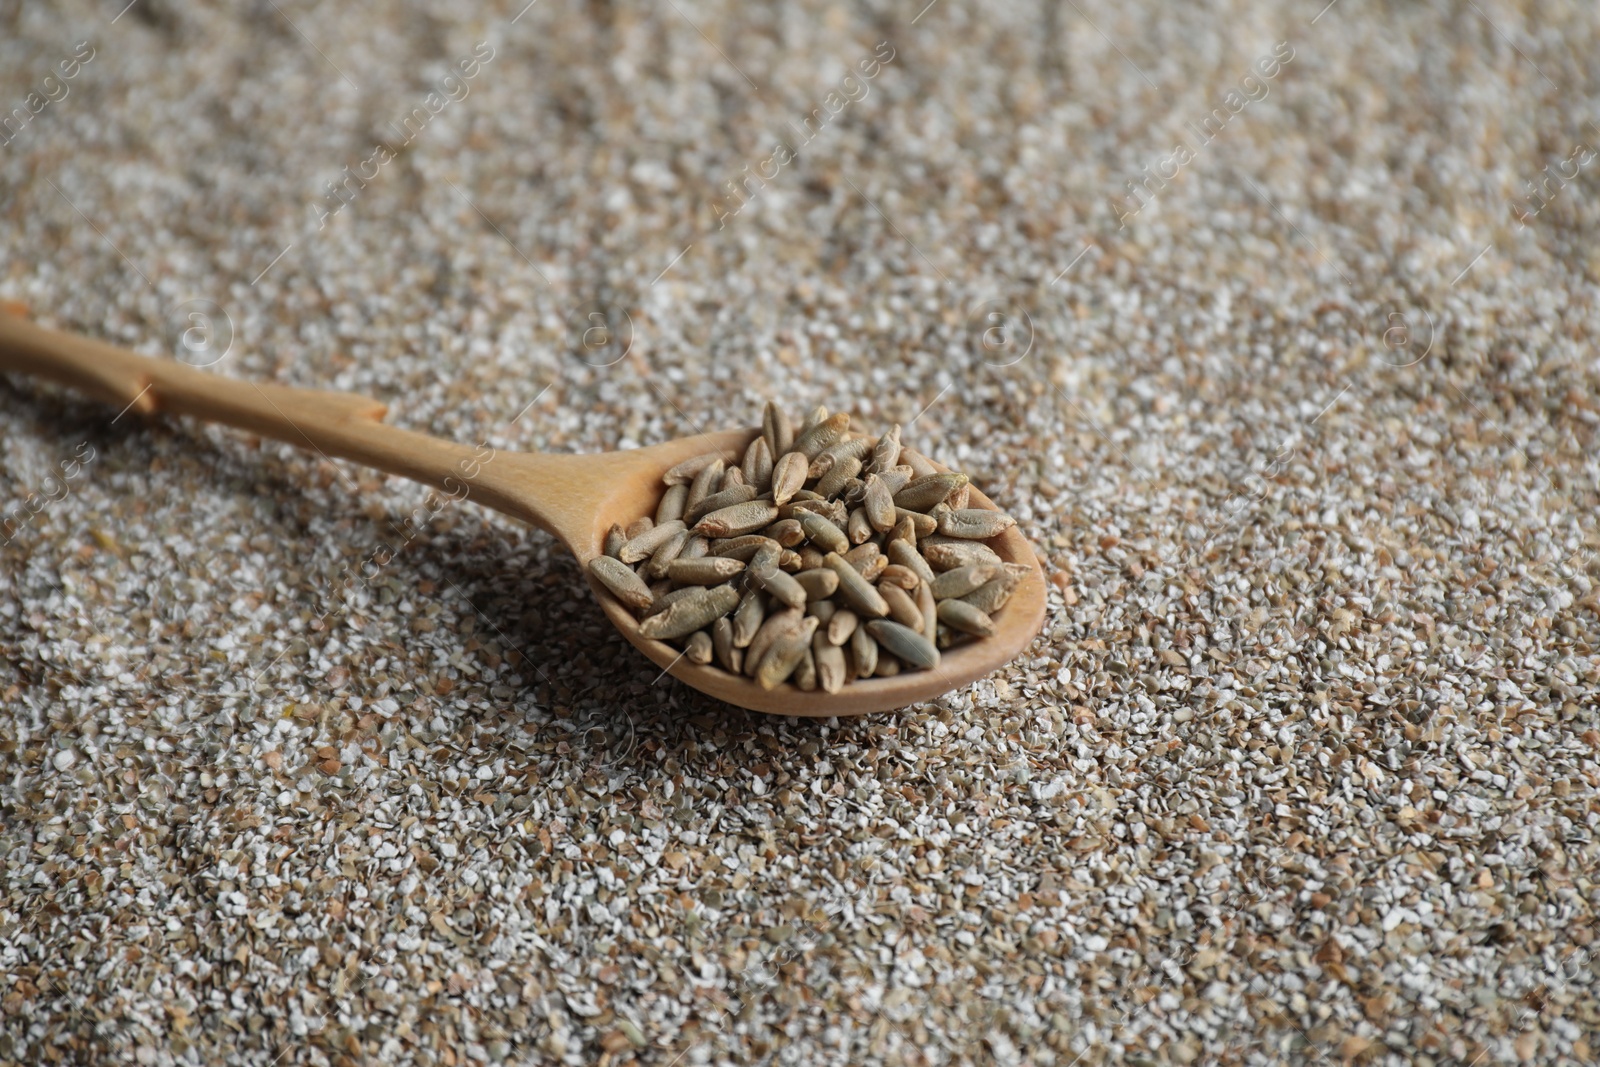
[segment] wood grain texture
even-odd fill
[[[562,541],[583,565],[601,552],[606,530],[652,513],[663,490],[662,474],[682,459],[717,450],[734,463],[758,430],[738,429],[685,438],[646,448],[587,456],[489,451],[384,424],[385,404],[356,395],[242,381],[172,361],[145,357],[105,343],[42,328],[16,316],[0,313],[0,370],[47,378],[130,410],[191,416],[229,425],[333,457],[346,459],[456,494],[544,529]],[[936,669],[848,683],[839,693],[803,692],[787,684],[769,692],[747,678],[687,661],[675,647],[642,636],[634,615],[583,569],[606,615],[623,635],[651,660],[688,685],[733,705],[773,714],[818,717],[855,715],[909,706],[966,684],[1004,665],[1032,641],[1043,623],[1046,593],[1043,574],[1032,548],[1014,527],[988,542],[1004,559],[1031,568],[997,618],[996,635],[947,650]],[[972,507],[995,509],[989,498],[974,490]]]

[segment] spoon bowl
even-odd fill
[[[588,560],[601,553],[605,534],[613,523],[624,526],[653,510],[663,490],[662,474],[681,460],[712,451],[720,451],[733,463],[759,431],[750,428],[683,439],[658,446],[585,459],[602,459],[612,455],[626,460],[638,479],[597,509],[585,542],[567,540],[604,612],[616,628],[655,664],[694,689],[740,707],[773,714],[809,717],[850,716],[899,708],[931,699],[992,673],[1016,657],[1041,630],[1046,606],[1045,580],[1037,558],[1027,540],[1013,527],[986,543],[1006,562],[1026,565],[1030,569],[996,618],[994,635],[946,649],[932,670],[907,670],[895,676],[853,680],[835,694],[801,691],[789,684],[765,690],[752,679],[714,666],[691,663],[677,647],[641,635],[638,618],[587,571]],[[970,507],[999,510],[988,497],[972,489]]]
[[[717,450],[734,463],[758,431],[746,428],[704,434],[639,449],[591,455],[526,453],[469,446],[383,424],[386,405],[366,397],[236,380],[171,361],[146,357],[97,341],[41,328],[19,317],[0,311],[0,369],[48,378],[133,411],[189,415],[225,424],[427,484],[451,496],[480,503],[552,533],[574,554],[603,610],[616,628],[653,662],[687,685],[736,706],[773,714],[820,717],[856,715],[902,707],[930,699],[993,672],[1019,654],[1041,630],[1045,607],[1045,582],[1036,554],[1014,526],[986,543],[1004,560],[1030,568],[995,619],[996,633],[946,650],[936,668],[850,682],[837,693],[804,692],[789,684],[768,691],[749,678],[687,660],[679,650],[641,634],[637,617],[589,574],[587,563],[601,553],[608,529],[653,514],[664,489],[662,474],[685,459]],[[973,489],[970,507],[996,509],[990,499]]]

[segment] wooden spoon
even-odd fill
[[[486,450],[383,424],[386,405],[357,395],[240,381],[169,360],[147,358],[105,343],[45,329],[0,310],[0,369],[44,377],[130,410],[195,416],[373,467],[485,505],[550,532],[576,556],[607,616],[631,643],[675,677],[698,690],[740,707],[774,714],[819,717],[862,714],[923,702],[992,672],[1016,656],[1042,628],[1046,588],[1035,553],[1014,527],[988,543],[1003,558],[1032,569],[996,619],[997,633],[947,651],[937,668],[847,683],[840,693],[802,692],[789,684],[767,691],[748,678],[689,662],[675,647],[641,636],[636,617],[589,574],[586,563],[600,553],[611,524],[626,525],[653,511],[663,491],[662,474],[679,461],[718,450],[735,463],[758,430],[728,430],[629,451],[587,456]],[[995,508],[987,498],[974,490],[972,507]]]

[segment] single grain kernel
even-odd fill
[[[979,563],[956,568],[939,574],[930,585],[936,600],[963,596],[974,591],[985,583],[1003,572],[998,565]]]
[[[825,406],[819,405],[808,413],[797,432],[797,436],[802,436],[828,418],[828,411]]]
[[[818,624],[814,617],[805,617],[797,624],[791,624],[776,636],[756,668],[755,679],[762,688],[770,690],[787,679],[809,655],[811,639]],[[814,686],[814,669],[812,673]]]
[[[745,673],[752,676],[772,643],[779,635],[789,629],[803,617],[803,613],[800,609],[786,608],[767,616],[747,646],[745,660]]]
[[[895,621],[909,628],[920,631],[924,621],[921,611],[914,599],[907,591],[896,586],[887,585],[877,588],[889,609],[889,616]]]
[[[917,588],[916,593],[918,606],[922,616],[921,632],[925,638],[933,639],[936,633],[938,623],[937,610],[937,602],[928,583],[921,583]]]
[[[784,551],[780,546],[770,542],[759,547],[751,556],[747,564],[748,570],[753,574],[764,574],[780,567]]]
[[[992,615],[1000,610],[1010,598],[1021,580],[1017,576],[1007,573],[986,583],[973,592],[962,597],[960,599],[987,614]]]
[[[765,406],[763,414],[763,436],[773,457],[780,456],[791,450],[794,436],[794,429],[787,413],[781,408],[769,401]]]
[[[859,678],[871,678],[875,673],[879,658],[879,645],[865,628],[858,626],[849,638],[851,658],[856,674]]]
[[[663,612],[645,619],[640,626],[640,633],[647,638],[663,640],[684,637],[708,625],[734,609],[739,600],[739,593],[730,584],[706,588],[697,588],[696,594],[692,594],[674,602]]]
[[[720,538],[709,543],[709,554],[742,560],[747,563],[758,550],[765,547],[779,548],[778,542],[762,534],[748,534],[729,538]]]
[[[693,663],[701,665],[709,664],[712,660],[713,654],[713,641],[711,635],[704,630],[700,630],[689,636],[685,649],[685,657]]]
[[[884,619],[876,619],[865,624],[867,631],[888,651],[911,666],[930,669],[937,666],[940,658],[938,650],[923,634],[902,624]]]
[[[897,507],[896,511],[897,523],[910,519],[915,535],[919,540],[935,533],[937,526],[937,521],[932,516],[918,512],[909,511],[903,508]]]
[[[825,419],[800,435],[794,443],[793,450],[804,454],[808,464],[825,448],[842,439],[849,427],[849,414],[839,413]]]
[[[707,452],[683,461],[667,470],[663,476],[664,483],[668,486],[690,483],[703,470],[714,462],[725,462],[721,453]]]
[[[978,540],[984,540],[996,536],[1015,525],[1015,520],[1008,515],[983,509],[951,509],[940,513],[937,522],[938,532],[948,536]]]
[[[806,590],[796,579],[782,570],[774,567],[762,573],[751,571],[750,580],[752,586],[770,594],[778,601],[792,608],[802,608],[806,605],[808,597]]]
[[[924,477],[940,473],[936,467],[925,457],[915,450],[908,447],[902,447],[898,463],[910,466],[915,477]]]
[[[873,449],[870,462],[866,469],[871,472],[880,474],[899,464],[901,426],[895,423],[889,431],[881,436]]]
[[[589,562],[588,567],[591,573],[621,602],[635,611],[642,611],[650,606],[654,598],[648,586],[629,566],[609,556],[597,556]]]
[[[831,618],[827,622],[827,638],[833,644],[843,646],[857,630],[859,618],[855,613],[847,609],[839,609],[833,613]]]
[[[956,630],[982,637],[992,636],[995,631],[995,625],[991,617],[971,604],[957,599],[950,599],[939,602],[937,613],[939,621]]]
[[[850,512],[846,527],[847,538],[852,545],[859,545],[865,543],[874,533],[873,527],[866,514],[864,508],[858,507]]]
[[[880,587],[886,584],[896,586],[905,590],[914,590],[921,582],[920,576],[908,567],[900,564],[887,564],[878,579]]]
[[[843,530],[829,519],[815,513],[807,512],[799,515],[798,519],[809,540],[818,546],[823,551],[843,554],[851,548]]]
[[[613,523],[609,529],[603,541],[603,551],[604,555],[615,558],[619,556],[620,551],[627,539],[624,529],[620,525]]]
[[[793,576],[805,591],[809,600],[821,600],[833,596],[838,587],[839,577],[831,570],[824,567],[815,569],[803,570]]]
[[[736,485],[712,494],[704,498],[687,510],[684,521],[692,526],[707,514],[743,503],[755,500],[758,495],[754,487],[745,485]]]
[[[804,454],[799,452],[789,452],[777,459],[772,473],[771,488],[773,502],[780,505],[787,503],[801,491],[806,480],[808,460]]]
[[[811,649],[818,684],[823,691],[831,694],[839,692],[847,681],[848,670],[844,650],[819,634],[813,637]]]
[[[954,491],[968,482],[967,475],[947,471],[916,478],[894,495],[893,501],[896,506],[912,511],[925,512],[942,501]]]
[[[744,455],[740,469],[744,483],[762,492],[766,492],[770,485],[774,459],[765,437],[758,436],[751,443]]]
[[[685,529],[685,524],[677,519],[658,526],[652,525],[630,538],[618,551],[618,557],[622,562],[631,564],[639,562],[652,555],[659,548]]]
[[[777,509],[764,501],[754,500],[714,511],[699,519],[694,528],[695,532],[712,537],[729,537],[753,533],[772,523],[777,518]]]
[[[690,538],[688,530],[681,530],[654,552],[642,569],[643,576],[652,580],[659,580],[666,576],[667,568],[672,562],[680,557]]]
[[[818,682],[814,655],[809,645],[803,652],[800,660],[796,665],[791,675],[790,679],[796,688],[803,692],[810,692],[818,689]]]
[[[824,564],[835,572],[839,578],[838,595],[858,614],[876,618],[880,618],[888,614],[888,607],[881,595],[849,562],[836,552],[830,552],[824,559]]]
[[[879,532],[886,532],[895,526],[897,520],[893,498],[888,487],[883,478],[874,473],[868,475],[864,483],[863,504],[863,512],[873,529]]]
[[[894,564],[904,567],[914,572],[921,581],[931,583],[935,576],[932,569],[911,540],[896,540],[890,542],[885,550],[887,558]]]
[[[712,627],[711,634],[715,659],[722,668],[736,674],[739,673],[739,664],[742,651],[734,645],[732,624],[729,617],[725,616],[716,620]]]
[[[986,563],[997,565],[1001,563],[1001,557],[986,545],[977,542],[950,539],[927,541],[918,546],[930,566],[937,570],[944,571],[975,564]]]
[[[901,465],[892,468],[878,475],[888,489],[891,495],[898,493],[914,478],[914,474],[910,466]]]
[[[743,595],[733,616],[732,629],[733,643],[736,648],[744,649],[748,646],[765,619],[764,598],[760,591],[750,590]]]
[[[698,559],[690,560],[675,560],[667,566],[667,578],[677,585],[713,586],[729,580],[745,569],[745,564],[738,560],[716,556],[709,556]]]
[[[670,583],[664,581],[651,587],[651,591],[654,598],[651,604],[643,613],[646,618],[662,613],[674,603],[693,594],[698,587],[686,587],[672,588]]]
[[[670,485],[664,494],[657,510],[654,521],[657,525],[683,518],[688,492],[688,486],[682,483]]]
[[[763,531],[766,536],[775,540],[783,547],[792,549],[797,547],[805,541],[805,534],[798,520],[792,519],[780,519]]]

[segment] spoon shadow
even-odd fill
[[[531,737],[557,744],[558,752],[613,777],[634,769],[648,775],[657,765],[655,751],[683,751],[685,740],[709,731],[753,735],[759,724],[786,721],[731,705],[688,686],[647,660],[614,627],[594,599],[581,567],[555,540],[534,532],[526,538],[537,566],[524,570],[514,585],[508,583],[502,554],[489,550],[438,553],[440,572],[451,582],[463,615],[470,614],[519,659],[525,723],[537,725]],[[797,719],[808,736],[828,721]]]
[[[309,606],[322,627],[303,635],[306,646],[273,662],[250,662],[226,673],[234,693],[283,694],[298,680],[297,702],[346,704],[357,696],[365,709],[390,696],[400,705],[387,721],[430,745],[503,754],[511,774],[554,759],[588,778],[656,781],[675,772],[663,769],[663,752],[685,773],[706,778],[805,759],[798,746],[853,734],[854,720],[779,718],[731,705],[688,686],[638,654],[597,603],[582,568],[557,539],[485,508],[445,506],[405,538],[403,509],[417,495],[399,492],[358,499],[306,483],[323,462],[300,451],[257,450],[243,440],[218,442],[190,423],[129,418],[112,423],[103,406],[48,387],[19,387],[0,381],[0,422],[14,438],[24,432],[46,456],[65,455],[86,440],[102,458],[84,474],[87,482],[114,470],[149,471],[156,460],[187,456],[202,463],[206,492],[233,498],[227,516],[248,515],[247,540],[267,545],[266,567],[295,575],[275,614],[280,620]],[[168,656],[188,664],[176,671],[140,673],[140,685],[205,701],[224,695],[195,668],[227,627],[203,625],[188,636],[170,636]],[[341,646],[384,643],[430,653],[421,670],[406,662],[393,689],[356,671],[323,671],[314,665],[336,639]],[[339,563],[367,559],[382,545],[393,550],[376,571],[348,589]],[[185,496],[151,492],[145,516],[155,522],[181,516]],[[314,556],[330,520],[340,526],[343,543],[337,561]],[[380,602],[391,589],[409,590],[415,611],[407,616]],[[219,569],[201,544],[192,562],[208,572]],[[221,576],[211,606],[232,593]],[[121,490],[103,483],[96,491],[115,498]],[[427,629],[408,629],[420,617]]]

